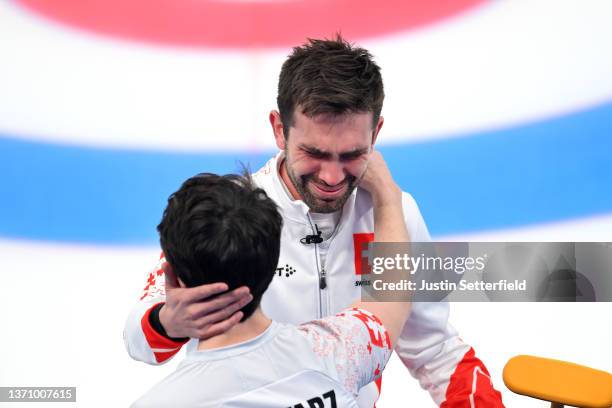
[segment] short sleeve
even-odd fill
[[[328,367],[328,373],[341,383],[347,391],[357,395],[360,388],[373,381],[380,376],[392,352],[390,339],[387,331],[377,317],[364,309],[351,308],[343,311],[335,316],[309,322],[298,326],[299,330],[307,336],[316,357],[323,360],[324,364]]]

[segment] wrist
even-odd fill
[[[160,334],[162,334],[166,337],[170,338],[174,337],[168,332],[168,324],[169,322],[167,316],[167,308],[165,303],[164,303],[158,308],[157,313],[157,319],[159,323]]]
[[[165,303],[161,303],[157,308],[156,313],[157,320],[161,329],[164,331],[164,334],[167,333],[166,328],[166,316],[165,311],[166,313],[166,307]]]
[[[399,206],[401,207],[402,196],[402,192],[397,184],[393,183],[392,185],[388,185],[377,189],[371,193],[374,207]]]
[[[149,316],[149,320],[151,325],[157,333],[170,340],[177,342],[183,342],[188,340],[188,338],[184,337],[173,336],[172,334],[167,331],[168,326],[167,311],[166,303],[162,303],[152,310]]]

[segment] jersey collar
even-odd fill
[[[274,321],[272,321],[269,327],[264,332],[253,338],[244,342],[233,344],[228,346],[198,351],[197,349],[188,351],[185,360],[187,362],[201,362],[219,360],[246,353],[251,351],[266,343],[276,335],[281,326],[281,325]]]

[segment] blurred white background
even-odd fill
[[[106,1],[95,14],[82,2],[30,0],[0,2],[0,251],[3,261],[0,303],[0,386],[77,386],[78,407],[126,406],[174,368],[179,359],[159,368],[131,361],[123,347],[122,326],[159,254],[155,230],[167,197],[186,178],[200,171],[233,172],[238,159],[249,163],[254,171],[275,151],[266,116],[275,106],[277,76],[285,56],[307,36],[326,37],[341,29],[346,37],[371,50],[382,69],[386,96],[380,146],[399,184],[416,197],[435,240],[510,241],[612,241],[612,54],[610,50],[612,3],[605,1],[463,1],[450,5],[379,1],[369,6],[347,8],[343,2],[269,1],[174,3],[175,15],[164,9],[166,2]],[[612,371],[610,304],[453,303],[450,319],[485,362],[508,407],[545,407],[546,403],[517,396],[506,389],[500,377],[504,363],[516,354],[536,354]],[[434,405],[394,356],[385,374],[379,407]],[[285,14],[277,26],[266,25],[267,13],[299,10],[291,7],[311,7],[311,12],[330,16],[310,25],[298,14]],[[142,13],[142,19],[120,19],[119,3],[133,5],[124,13]],[[178,24],[171,16],[192,14],[204,20]],[[242,28],[247,14],[256,19],[251,32]],[[213,11],[236,19],[213,22]],[[152,24],[164,17],[172,24]]]

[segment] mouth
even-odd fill
[[[321,185],[314,182],[310,182],[319,197],[323,199],[334,199],[338,198],[343,195],[346,190],[348,183],[344,182],[338,185],[332,187],[328,186]]]

